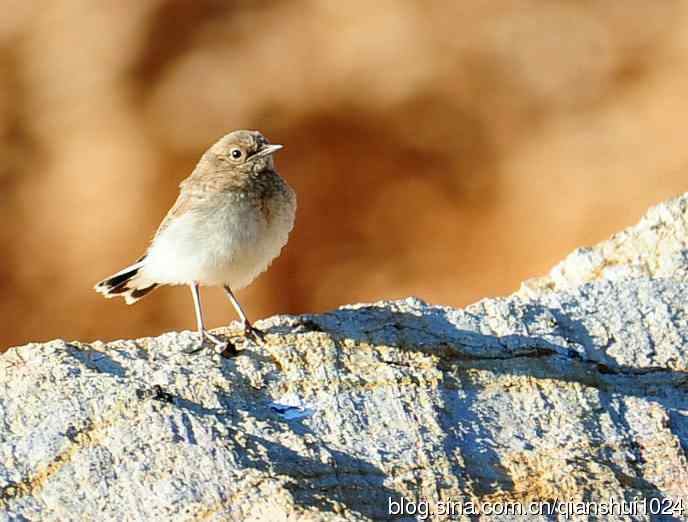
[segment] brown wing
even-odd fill
[[[198,197],[192,193],[184,191],[182,191],[173,205],[159,226],[154,237],[158,237],[162,231],[166,229],[173,220],[185,214],[194,206],[198,199]]]

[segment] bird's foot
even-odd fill
[[[197,346],[184,352],[189,355],[193,355],[198,353],[206,347],[206,341],[208,341],[221,351],[219,352],[225,357],[225,352],[232,351],[236,351],[236,349],[231,341],[223,341],[206,330],[203,330],[198,333],[200,338]]]
[[[255,327],[249,322],[245,322],[243,327],[244,329],[244,336],[250,339],[259,344],[265,342],[265,333],[259,329]]]

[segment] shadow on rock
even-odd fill
[[[86,349],[78,346],[67,344],[67,352],[73,357],[90,369],[95,370],[101,373],[109,374],[120,378],[126,376],[126,370],[122,365],[105,352],[91,349]]]
[[[445,375],[444,383],[437,388],[444,405],[437,418],[445,433],[444,451],[460,484],[469,484],[478,497],[514,490],[514,483],[500,458],[493,431],[501,429],[478,403],[481,388],[466,370],[483,370],[498,375],[511,375],[576,383],[598,389],[603,412],[586,416],[587,430],[599,432],[599,441],[605,440],[599,418],[606,414],[625,437],[622,443],[626,450],[634,454],[635,466],[625,471],[609,457],[600,454],[593,457],[598,463],[608,467],[620,483],[628,487],[627,501],[640,494],[650,499],[665,499],[658,486],[644,478],[638,465],[643,461],[626,414],[625,395],[659,403],[669,414],[672,420],[670,428],[686,452],[688,445],[688,419],[679,411],[688,409],[688,373],[660,367],[636,367],[617,364],[607,352],[608,346],[598,346],[582,322],[568,317],[561,309],[532,304],[521,305],[522,320],[544,314],[551,318],[549,331],[531,335],[512,334],[500,336],[479,333],[479,316],[474,317],[477,331],[461,330],[446,316],[453,311],[439,307],[424,307],[416,314],[374,305],[340,310],[334,313],[308,317],[307,321],[314,323],[314,330],[327,332],[336,339],[347,339],[376,346],[383,345],[397,347],[401,352],[415,351],[440,357],[438,365]],[[670,516],[664,520],[678,520]]]
[[[303,507],[314,507],[321,511],[338,512],[338,504],[367,518],[378,520],[400,519],[387,514],[388,498],[399,498],[401,494],[385,485],[386,473],[375,465],[363,459],[336,449],[322,441],[321,437],[297,420],[283,421],[270,407],[271,397],[253,387],[240,372],[233,369],[231,364],[224,363],[221,369],[228,379],[237,384],[237,389],[251,390],[247,393],[217,396],[222,407],[218,409],[210,409],[186,399],[175,398],[176,405],[196,416],[213,416],[233,432],[238,433],[232,426],[242,417],[241,412],[245,412],[262,426],[264,432],[274,434],[272,439],[242,431],[242,445],[231,439],[230,443],[234,445],[233,452],[242,467],[255,469],[275,478],[285,480],[285,487],[292,495],[295,503]],[[307,444],[306,455],[298,452],[277,441],[279,436],[291,431],[305,441],[312,440],[312,444]],[[250,353],[249,356],[268,360],[260,354]],[[187,437],[190,444],[194,441]]]

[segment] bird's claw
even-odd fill
[[[244,326],[244,336],[252,340],[257,343],[263,343],[265,340],[265,333],[259,329],[255,327],[250,323],[246,323]]]
[[[236,349],[231,341],[223,341],[209,332],[204,330],[205,331],[200,332],[200,339],[197,347],[184,351],[185,354],[190,355],[194,355],[202,351],[206,346],[206,340],[209,341],[219,349],[221,353],[224,357],[226,352],[231,351],[236,351]]]

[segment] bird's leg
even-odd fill
[[[202,310],[201,306],[199,284],[195,282],[189,285],[192,293],[196,315],[199,338],[199,346],[196,348],[187,352],[190,354],[195,354],[202,350],[204,346],[204,340],[206,338],[224,351],[227,347],[227,343],[220,340],[220,339],[213,335],[205,329]]]
[[[264,333],[251,324],[229,286],[225,284],[224,288],[225,292],[232,303],[242,322],[245,336],[252,338],[255,342],[260,342],[264,341]]]

